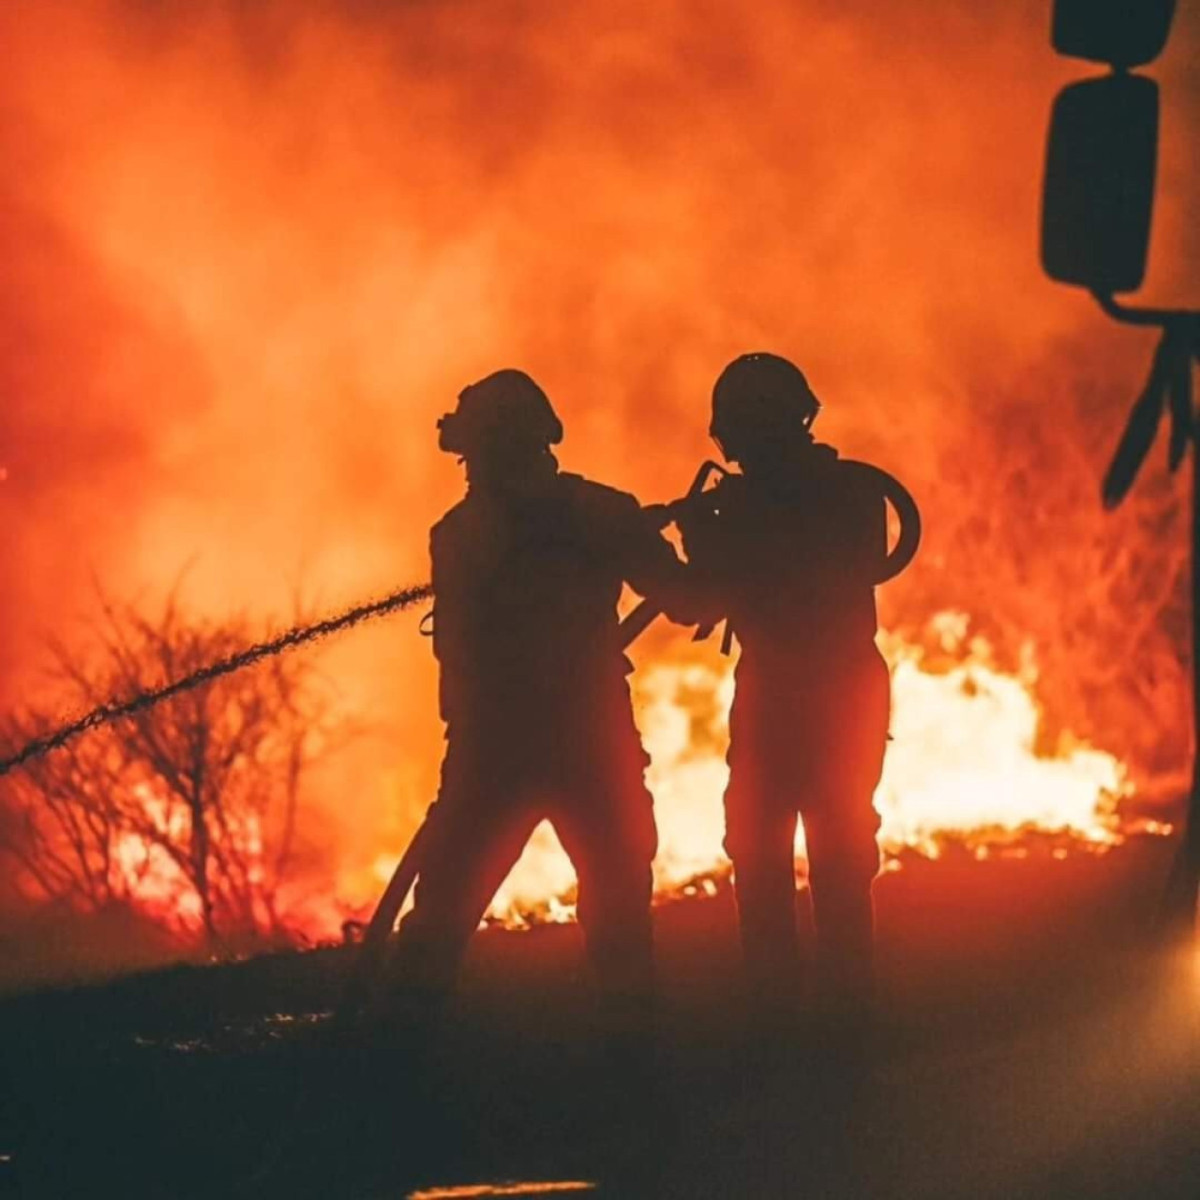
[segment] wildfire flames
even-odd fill
[[[1031,652],[1020,675],[998,670],[986,640],[969,637],[969,620],[962,614],[942,613],[930,621],[922,644],[884,634],[882,642],[893,673],[892,743],[875,801],[883,821],[880,835],[885,870],[899,869],[903,850],[936,859],[949,844],[961,844],[977,857],[1028,854],[1031,836],[1051,837],[1056,858],[1072,850],[1104,852],[1132,835],[1170,833],[1170,826],[1157,821],[1121,819],[1118,803],[1133,792],[1124,766],[1111,754],[1063,735],[1052,749],[1040,749],[1041,710],[1035,697],[1036,665]],[[728,713],[734,691],[733,662],[705,648],[678,659],[653,657],[634,677],[635,709],[651,763],[647,773],[660,831],[660,851],[654,866],[658,900],[716,891],[715,878],[729,869],[721,848],[723,829],[721,799],[727,780]],[[549,825],[542,825],[494,899],[486,920],[515,928],[574,919],[574,872]],[[197,899],[166,854],[128,835],[118,844],[118,866],[125,876],[123,891],[149,913],[188,925],[198,918]],[[336,936],[343,920],[372,903],[389,878],[399,855],[380,854],[370,869],[347,874],[327,902],[311,906],[301,932],[313,941]],[[796,844],[798,874],[804,875],[805,851],[802,830]],[[156,802],[147,789],[144,799],[149,812]]]
[[[1156,822],[1121,822],[1117,803],[1132,791],[1123,766],[1113,755],[1065,737],[1050,753],[1038,752],[1040,709],[1033,694],[1034,666],[1022,678],[996,670],[985,640],[966,640],[967,619],[959,614],[942,614],[929,624],[941,663],[927,649],[892,636],[883,639],[893,674],[893,740],[874,802],[883,819],[880,840],[888,870],[899,865],[894,855],[906,849],[935,859],[949,842],[961,841],[980,858],[993,853],[1026,853],[1027,834],[1056,835],[1060,854],[1068,847],[1100,851],[1116,846],[1134,832],[1165,833],[1169,828]],[[655,867],[656,890],[660,899],[714,889],[710,877],[729,867],[721,848],[723,825],[721,799],[727,780],[728,713],[734,690],[732,663],[710,653],[689,662],[653,662],[634,680],[639,724],[652,761],[646,778],[654,797],[661,844]],[[573,871],[548,826],[542,826],[494,900],[488,918],[510,925],[571,919]],[[395,860],[385,856],[376,864],[376,884],[389,878]],[[796,845],[798,870],[805,869],[802,831]]]
[[[526,367],[546,388],[564,419],[563,465],[656,502],[674,497],[708,455],[706,400],[718,370],[737,353],[768,348],[798,359],[825,403],[818,435],[899,475],[919,499],[928,536],[916,567],[881,591],[882,645],[894,671],[893,739],[877,800],[889,863],[958,843],[977,855],[1022,852],[1035,834],[1061,849],[1105,850],[1142,827],[1120,815],[1122,798],[1170,798],[1187,751],[1186,505],[1153,470],[1115,517],[1101,512],[1097,484],[1152,350],[1137,330],[1114,330],[1086,299],[1041,277],[1036,244],[1043,135],[1055,88],[1087,69],[1052,55],[1042,6],[966,0],[935,6],[768,1],[756,5],[447,3],[441,5],[81,2],[0,7],[0,144],[13,168],[0,183],[0,245],[12,283],[0,298],[0,514],[8,572],[0,597],[0,706],[38,702],[45,632],[83,646],[90,576],[117,597],[163,596],[193,559],[180,594],[198,618],[276,620],[297,598],[326,611],[426,576],[428,527],[461,495],[461,473],[435,449],[435,421],[466,382],[502,365]],[[307,782],[281,913],[311,937],[331,936],[373,901],[435,792],[441,744],[432,656],[405,617],[358,630],[322,653],[340,714],[369,731]],[[720,848],[731,664],[714,649],[656,629],[639,645],[632,685],[660,827],[659,895],[706,889],[726,866]],[[1155,67],[1164,103],[1149,302],[1189,308],[1196,277],[1195,10],[1182,5],[1168,51]],[[540,829],[491,911],[507,924],[569,917],[573,876],[552,836]],[[188,923],[192,911],[168,860],[127,838],[115,858],[145,908]]]

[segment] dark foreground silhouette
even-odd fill
[[[1183,965],[1139,954],[1171,848],[1167,839],[1143,839],[1100,857],[1079,852],[1061,861],[1033,842],[1030,859],[977,862],[966,851],[883,875],[876,886],[878,983],[887,1012],[853,1055],[833,1041],[809,1008],[765,1047],[743,1006],[731,892],[655,909],[662,1000],[657,1049],[641,1090],[627,1088],[613,1069],[591,989],[573,971],[582,942],[577,927],[485,932],[473,941],[459,992],[420,1067],[379,1045],[332,1045],[321,1035],[353,954],[346,948],[162,972],[90,989],[39,995],[0,1006],[4,1093],[0,1153],[11,1153],[24,1197],[218,1198],[399,1200],[419,1188],[508,1180],[592,1180],[603,1197],[988,1197],[1194,1197],[1200,1193],[1195,1115],[1200,1109],[1200,1032],[1194,955]],[[288,1154],[263,1173],[263,1159],[282,1129],[293,1133]],[[812,930],[799,921],[801,954],[812,954]]]
[[[414,909],[402,924],[392,966],[391,1018],[399,1034],[414,1037],[447,995],[470,937],[538,822],[550,819],[578,874],[578,911],[592,962],[614,1021],[644,1025],[654,989],[650,917],[651,867],[657,844],[651,799],[642,778],[647,761],[632,716],[616,605],[624,582],[668,608],[683,586],[682,568],[668,542],[646,521],[634,497],[559,470],[550,448],[562,438],[562,427],[545,394],[528,375],[504,369],[462,391],[456,411],[442,418],[440,446],[465,462],[469,492],[432,530],[433,642],[440,669],[440,705],[447,741],[440,791],[422,834]]]
[[[873,933],[871,886],[879,865],[873,795],[881,775],[889,724],[889,669],[875,645],[877,626],[874,588],[887,574],[886,476],[874,468],[840,459],[834,448],[814,442],[812,426],[820,407],[800,369],[776,355],[755,352],[730,363],[714,386],[711,432],[726,458],[742,467],[678,512],[694,590],[708,622],[724,619],[742,646],[730,723],[730,783],[725,796],[726,850],[732,860],[746,966],[751,987],[767,1007],[785,1011],[796,1002],[800,972],[796,941],[794,849],[798,816],[803,820],[818,941],[817,983],[828,1005],[843,1009],[869,1000]],[[909,499],[902,539],[915,543],[916,510]]]

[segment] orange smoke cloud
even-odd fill
[[[941,609],[968,611],[1010,671],[1027,643],[1036,645],[1048,734],[1068,726],[1127,760],[1142,784],[1167,776],[1186,750],[1184,517],[1175,492],[1155,475],[1115,519],[1099,512],[1098,477],[1150,353],[1143,335],[1111,326],[1084,298],[1041,278],[1036,249],[1042,138],[1055,88],[1091,69],[1052,55],[1043,3],[656,5],[210,3],[175,7],[109,2],[9,6],[0,16],[8,72],[0,88],[9,175],[0,187],[0,241],[15,284],[3,301],[7,337],[0,355],[0,512],[7,537],[0,670],[6,704],[35,686],[39,634],[85,612],[90,573],[121,594],[160,593],[190,560],[184,596],[198,612],[286,616],[296,581],[329,608],[426,575],[425,531],[462,487],[453,461],[434,452],[433,423],[462,384],[504,363],[525,366],[546,386],[566,421],[563,463],[657,501],[680,489],[707,454],[705,400],[716,372],[736,352],[768,347],[798,358],[828,406],[820,428],[837,446],[897,471],[923,501],[929,534],[920,566],[882,595],[885,623],[912,634]],[[326,652],[345,709],[374,730],[318,779],[309,817],[330,877],[371,867],[382,843],[401,843],[433,793],[440,747],[429,650],[404,618],[357,633]],[[1150,286],[1157,301],[1193,304],[1197,261],[1194,60],[1200,25],[1185,5],[1163,62],[1164,136]]]

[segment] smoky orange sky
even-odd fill
[[[769,348],[797,359],[828,406],[818,429],[851,456],[872,458],[905,478],[924,505],[928,532],[921,564],[882,595],[885,622],[915,628],[940,607],[961,609],[1008,654],[1034,641],[1050,716],[1108,745],[1150,776],[1187,750],[1184,480],[1169,486],[1157,451],[1133,500],[1115,516],[1101,513],[1097,482],[1151,357],[1149,335],[1112,325],[1082,293],[1050,284],[1038,264],[1039,191],[1045,128],[1055,90],[1098,69],[1052,54],[1047,1],[703,3],[149,3],[41,2],[0,10],[5,68],[0,85],[0,248],[5,266],[0,354],[0,524],[4,528],[0,700],[11,705],[35,693],[46,632],[82,637],[97,578],[111,595],[153,599],[185,572],[182,598],[198,613],[285,620],[296,586],[324,609],[425,578],[427,528],[462,491],[459,467],[436,450],[434,424],[462,385],[503,364],[525,367],[546,387],[566,422],[563,464],[658,501],[680,492],[711,447],[705,436],[710,383],[732,355]],[[347,710],[372,726],[321,787],[320,812],[351,857],[427,802],[439,754],[432,657],[409,616],[343,638],[323,660]],[[1184,2],[1162,61],[1163,129],[1148,300],[1196,305],[1200,6]]]

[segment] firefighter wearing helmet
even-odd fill
[[[742,646],[730,723],[730,782],[725,796],[726,848],[732,861],[742,943],[751,994],[770,1011],[788,1012],[795,998],[799,972],[795,924],[794,846],[798,817],[804,826],[818,955],[816,980],[819,994],[834,1007],[869,996],[873,937],[872,882],[879,864],[876,836],[880,821],[871,801],[880,778],[888,732],[890,697],[889,671],[875,644],[877,626],[874,587],[914,553],[920,525],[912,499],[896,480],[875,468],[841,459],[834,448],[815,442],[812,427],[822,406],[797,366],[773,354],[753,353],[730,362],[713,389],[711,434],[727,460],[739,466],[679,519],[689,563],[709,621],[724,618]],[[902,516],[901,546],[888,556],[886,500],[890,499]]]
[[[609,1014],[637,1021],[647,1013],[652,980],[651,866],[657,835],[643,773],[647,761],[634,726],[616,605],[624,582],[664,604],[685,586],[683,567],[667,541],[645,521],[635,497],[560,470],[551,449],[563,438],[563,427],[543,390],[521,370],[501,370],[462,390],[455,410],[439,421],[439,446],[466,465],[467,493],[432,529],[433,647],[440,669],[439,699],[447,743],[438,798],[429,818],[413,909],[401,926],[393,968],[398,1006],[417,995],[420,1013],[433,1012],[449,990],[471,934],[538,823],[549,819],[578,874],[578,915]]]

